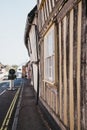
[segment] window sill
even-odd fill
[[[52,86],[58,87],[58,82],[52,82],[47,80],[43,80],[43,82],[50,84]]]

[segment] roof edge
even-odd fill
[[[28,47],[28,40],[29,34],[28,36],[31,26],[30,24],[33,22],[37,9],[37,5],[35,5],[35,7],[29,12],[27,16],[25,28],[24,37],[24,43],[26,47],[27,49]]]

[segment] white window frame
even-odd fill
[[[49,1],[49,7],[50,13],[52,11],[51,0],[47,0]]]
[[[42,27],[44,24],[44,8],[41,9],[42,21]]]
[[[53,0],[52,1],[53,8],[55,5],[55,1]]]
[[[44,3],[44,7],[43,5],[44,10],[45,22],[47,19],[47,15],[46,10],[47,12],[46,7],[46,3]]]
[[[49,17],[49,12],[48,5],[49,7],[48,2],[47,0],[46,0],[46,4],[47,12],[47,17]]]
[[[54,24],[53,24],[44,37],[44,79],[50,81],[50,82],[54,82],[55,80],[55,45],[54,47],[55,43],[55,37],[54,32],[55,34],[54,29]]]

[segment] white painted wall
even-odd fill
[[[30,53],[30,58],[31,62],[33,62],[37,61],[37,56],[36,43],[36,38],[35,27],[36,26],[32,25],[29,33],[30,43],[28,43],[28,47],[30,46],[29,44],[31,44],[31,46],[32,53]],[[37,65],[33,64],[33,70],[34,84],[34,88],[37,93]],[[32,24],[36,24],[36,19],[35,17]]]

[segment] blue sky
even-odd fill
[[[36,0],[0,0],[0,61],[1,63],[6,65],[7,64],[12,65],[16,64],[19,65],[29,60],[27,50],[24,44],[24,33],[26,21],[27,15],[32,9],[36,4]]]

